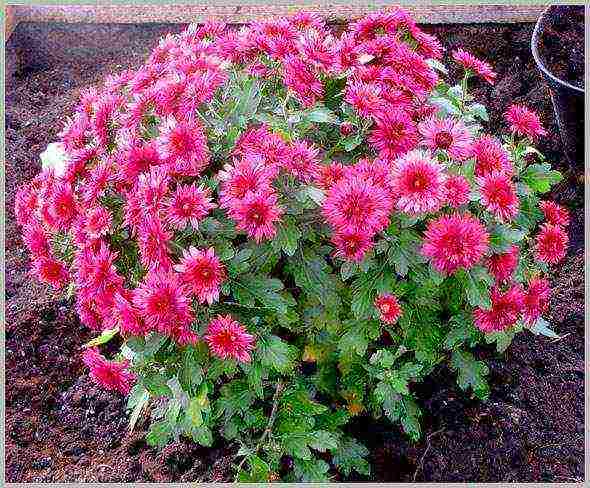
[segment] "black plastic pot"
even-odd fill
[[[542,61],[538,47],[540,39],[545,27],[550,20],[551,14],[561,6],[555,5],[544,10],[537,22],[532,36],[531,47],[533,56],[538,67],[548,84],[551,96],[555,114],[564,148],[565,155],[572,166],[584,167],[584,89],[575,86],[559,78],[549,71]]]

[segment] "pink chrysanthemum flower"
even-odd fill
[[[568,210],[552,201],[543,201],[538,204],[543,213],[547,222],[552,225],[559,226],[568,227],[570,219]]]
[[[312,144],[305,141],[295,141],[289,148],[289,157],[284,161],[283,165],[286,170],[300,180],[306,183],[312,182],[317,173],[318,167],[319,166],[318,157],[319,149],[312,145]]]
[[[310,107],[314,105],[318,99],[323,98],[323,85],[314,69],[297,56],[289,55],[283,60],[283,74],[285,86],[294,93],[295,97],[299,100],[304,107]]]
[[[341,163],[333,162],[327,165],[320,165],[315,181],[317,185],[321,188],[325,190],[329,190],[334,184],[341,180],[344,176],[345,170],[344,166]]]
[[[490,256],[487,263],[488,270],[494,277],[497,283],[502,283],[510,280],[518,265],[519,259],[519,247],[513,244],[508,251]]]
[[[160,135],[157,140],[158,147],[162,158],[166,161],[171,173],[186,176],[198,176],[208,164],[209,160],[209,152],[207,146],[207,141],[202,128],[197,122],[185,120],[183,121],[177,121],[174,117],[170,116],[165,121],[160,128]]]
[[[423,144],[432,150],[442,150],[447,152],[451,158],[460,161],[467,159],[472,155],[472,149],[473,139],[469,131],[462,122],[449,119],[439,119],[432,117],[418,124],[418,129],[423,138]]]
[[[207,332],[204,338],[208,345],[213,355],[223,359],[233,359],[246,363],[251,361],[250,352],[255,348],[255,337],[247,332],[244,326],[243,326],[229,315],[224,316],[218,315],[209,323]]]
[[[160,219],[156,216],[151,215],[144,217],[139,226],[138,231],[138,242],[140,255],[142,264],[148,268],[170,270],[172,263],[169,254],[169,243],[173,236],[165,227]]]
[[[48,257],[50,249],[49,246],[49,236],[43,227],[38,222],[32,221],[23,228],[23,240],[31,255],[35,258],[42,256]]]
[[[454,208],[457,208],[468,203],[470,196],[470,183],[466,178],[460,175],[449,175],[444,184],[446,204]]]
[[[376,119],[375,124],[368,137],[369,144],[379,152],[379,158],[394,159],[401,154],[403,154],[415,148],[418,142],[417,129],[407,113],[395,110],[380,113]]]
[[[481,77],[489,83],[494,84],[497,75],[489,64],[479,59],[462,49],[453,50],[452,56],[455,61],[466,69]]]
[[[98,310],[94,301],[88,300],[85,294],[79,293],[76,298],[76,311],[82,324],[83,324],[92,330],[102,330],[104,323],[101,315]]]
[[[111,310],[110,316],[107,322],[108,326],[107,328],[113,328],[118,327],[123,336],[133,335],[134,336],[143,336],[147,331],[136,307],[131,302],[128,293],[115,293],[113,299],[113,306]]]
[[[220,196],[220,206],[223,208],[235,208],[248,192],[265,191],[269,192],[272,191],[272,180],[275,175],[274,169],[270,169],[264,165],[261,158],[255,156],[242,159],[232,164],[226,164],[222,170],[218,173],[217,178],[221,181]]]
[[[232,154],[235,156],[240,156],[251,161],[256,167],[257,161],[261,163],[273,177],[277,175],[281,166],[284,166],[290,157],[290,152],[288,146],[280,135],[272,132],[269,128],[263,125],[257,128],[248,130],[242,134],[236,143]]]
[[[334,233],[332,237],[332,241],[336,248],[335,256],[348,260],[356,262],[361,262],[372,247],[374,245],[370,234],[362,230],[356,229],[343,229]]]
[[[533,325],[547,309],[549,305],[549,301],[551,293],[551,289],[547,279],[539,277],[534,277],[529,283],[524,296],[523,309],[523,320],[526,324]]]
[[[566,255],[569,238],[567,234],[562,227],[549,224],[543,224],[539,233],[536,239],[535,252],[536,258],[541,261],[552,264],[556,264],[562,260]]]
[[[383,189],[386,193],[388,195],[393,198],[395,190],[394,183],[392,165],[388,160],[381,159],[371,160],[363,158],[353,165],[347,166],[345,168],[345,176],[349,178],[351,177],[358,176],[364,179],[374,185]]]
[[[151,272],[133,292],[133,302],[149,330],[153,330],[178,340],[190,329],[190,324],[193,318],[190,309],[190,303],[186,289],[179,281],[176,275],[171,273]]]
[[[49,284],[56,289],[61,289],[66,285],[69,279],[69,273],[65,265],[61,262],[51,257],[45,256],[39,256],[32,260],[32,267],[31,272],[41,282]]]
[[[89,246],[79,251],[74,260],[74,264],[76,269],[76,282],[88,288],[95,290],[103,290],[111,284],[122,285],[123,281],[122,277],[118,275],[114,263],[117,257],[117,253],[112,251],[106,242],[101,240],[94,246]]]
[[[86,236],[91,239],[96,239],[105,235],[109,232],[112,224],[112,216],[110,212],[100,205],[87,210],[81,219],[81,229]]]
[[[472,147],[476,162],[475,167],[475,176],[483,176],[492,172],[500,172],[508,174],[513,174],[513,166],[509,160],[508,153],[497,139],[491,136],[484,135],[476,140]]]
[[[368,83],[360,81],[350,81],[346,88],[344,100],[355,108],[358,113],[364,117],[370,117],[380,113],[386,108],[386,104],[383,95],[381,86],[376,83]]]
[[[49,200],[42,210],[42,214],[46,224],[55,229],[60,230],[67,230],[76,216],[78,212],[77,206],[71,185],[64,183],[58,183],[53,188]]]
[[[211,200],[211,194],[209,188],[198,187],[194,183],[191,185],[178,185],[175,191],[171,196],[166,205],[166,219],[169,225],[176,229],[181,230],[190,224],[194,229],[198,229],[198,223],[216,206]]]
[[[509,107],[504,115],[506,120],[510,125],[511,131],[516,134],[533,139],[538,137],[547,135],[547,131],[543,127],[537,114],[529,109],[521,105],[514,104]]]
[[[492,289],[491,294],[491,299],[492,305],[490,310],[478,308],[473,311],[474,322],[477,328],[486,333],[490,333],[496,331],[502,331],[513,327],[517,322],[523,308],[524,294],[522,288],[518,285],[514,285],[510,289],[503,293],[497,288]]]
[[[189,249],[184,251],[183,257],[178,265],[173,267],[180,275],[181,279],[186,286],[190,288],[200,303],[207,303],[211,304],[219,299],[219,293],[221,285],[225,279],[226,275],[224,266],[214,252],[213,248],[202,251],[192,246]]]
[[[518,214],[519,208],[519,200],[516,191],[515,185],[511,180],[510,176],[502,173],[494,172],[477,179],[481,196],[481,202],[486,209],[502,221],[510,221]]]
[[[118,391],[124,395],[128,395],[136,379],[136,375],[128,370],[129,362],[125,360],[121,362],[110,361],[105,358],[94,348],[89,348],[83,354],[83,362],[90,370],[90,377],[98,384],[107,389]]]
[[[422,254],[431,259],[433,267],[441,273],[450,274],[459,269],[468,269],[475,265],[481,259],[488,249],[489,236],[484,227],[479,220],[469,214],[442,216],[430,222],[424,236],[424,243],[422,247]]]
[[[37,210],[38,198],[37,192],[33,191],[30,184],[25,184],[20,187],[17,192],[15,198],[15,208],[14,210],[17,224],[21,226],[27,225],[31,220]]]
[[[381,231],[388,223],[392,204],[391,200],[384,190],[361,177],[356,176],[351,178],[343,178],[330,189],[323,205],[322,212],[329,224],[336,229],[363,229],[368,233]]]
[[[305,61],[323,72],[333,72],[337,67],[337,59],[336,52],[337,46],[334,37],[325,30],[319,31],[312,29],[308,29],[301,34],[295,44],[301,56]]]
[[[398,197],[396,207],[400,210],[410,214],[417,214],[437,211],[444,203],[445,198],[444,175],[442,166],[431,159],[428,154],[421,151],[412,151],[396,161],[393,171],[393,184]]]
[[[395,324],[401,315],[402,310],[395,295],[388,293],[383,293],[375,298],[374,305],[379,312],[381,321],[388,324]]]
[[[119,165],[124,176],[123,181],[128,184],[134,182],[140,174],[148,171],[151,167],[161,164],[161,158],[157,147],[154,141],[142,144],[140,142],[131,140],[127,143],[128,145],[119,157]]]
[[[263,191],[256,192],[248,192],[245,196],[235,207],[231,215],[236,221],[237,229],[247,232],[249,237],[254,238],[258,243],[266,239],[270,239],[275,235],[276,231],[275,225],[279,220],[284,211],[278,204],[278,200],[275,192]]]

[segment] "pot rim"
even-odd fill
[[[544,75],[548,77],[552,81],[557,84],[568,88],[579,94],[585,94],[585,89],[579,87],[559,78],[549,71],[549,70],[542,61],[538,48],[538,42],[541,31],[541,24],[542,22],[548,14],[549,10],[553,7],[557,7],[560,5],[550,5],[543,11],[537,20],[531,39],[531,49],[533,57],[537,65]]]

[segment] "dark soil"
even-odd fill
[[[182,441],[159,453],[144,444],[144,431],[128,432],[124,398],[99,389],[89,381],[77,353],[91,334],[81,327],[70,304],[34,282],[27,274],[28,262],[13,216],[15,187],[33,177],[39,170],[39,155],[48,143],[55,140],[65,116],[76,102],[80,89],[99,82],[108,73],[140,65],[163,33],[183,29],[178,25],[102,25],[20,24],[7,44],[6,158],[6,196],[6,478],[12,482],[230,481],[234,446],[219,445],[207,450]],[[565,263],[554,271],[551,323],[563,339],[555,341],[522,333],[503,356],[483,347],[477,354],[490,362],[492,394],[487,404],[473,400],[455,386],[453,375],[443,367],[415,391],[424,410],[422,442],[410,444],[397,427],[359,417],[349,428],[371,448],[372,481],[582,481],[584,477],[584,239],[583,174],[569,170],[562,151],[548,93],[530,53],[529,44],[533,25],[429,26],[449,50],[461,46],[490,61],[499,73],[495,87],[480,83],[474,87],[477,99],[488,106],[491,130],[496,131],[503,125],[501,114],[511,102],[524,103],[538,110],[550,134],[540,142],[540,150],[567,176],[550,196],[571,209],[573,222],[569,229],[571,245]]]
[[[584,74],[585,58],[584,54],[585,40],[584,5],[572,6],[561,5],[552,7],[546,20],[542,26],[543,30],[539,40],[538,48],[543,62],[550,72],[557,77],[581,88],[584,88]]]

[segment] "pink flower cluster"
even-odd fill
[[[77,298],[77,309],[83,324],[93,329],[118,328],[123,335],[144,336],[152,331],[168,336],[182,346],[200,340],[194,328],[198,309],[219,301],[228,270],[212,246],[200,249],[180,238],[196,234],[207,217],[228,215],[238,230],[258,243],[274,238],[289,207],[282,184],[315,185],[325,192],[321,213],[333,231],[331,238],[339,258],[361,262],[396,213],[424,221],[425,229],[421,252],[436,270],[446,275],[485,262],[498,283],[492,294],[492,310],[476,312],[476,324],[484,331],[505,327],[518,315],[531,324],[547,306],[548,287],[543,279],[532,280],[526,293],[510,281],[519,261],[517,246],[502,254],[490,254],[488,230],[469,205],[477,194],[489,218],[509,225],[520,211],[510,152],[494,136],[477,134],[455,116],[441,117],[427,100],[440,79],[428,60],[442,58],[442,47],[435,38],[423,32],[403,9],[366,15],[337,38],[317,14],[299,13],[291,17],[253,23],[237,31],[219,23],[191,26],[181,34],[163,37],[144,66],[109,77],[103,87],[86,89],[59,137],[66,156],[62,164],[43,171],[16,194],[15,215],[32,258],[32,273],[58,290],[73,282]],[[297,101],[302,111],[323,101],[327,80],[344,77],[343,103],[357,114],[334,131],[343,139],[361,130],[359,120],[368,131],[362,147],[369,154],[351,164],[332,160],[315,144],[262,123],[246,126],[221,162],[210,143],[210,130],[203,115],[234,69],[282,83],[281,96]],[[210,321],[205,340],[214,356],[248,362],[256,338],[230,316],[218,316]],[[536,259],[555,264],[566,255],[568,212],[550,201],[541,205],[547,221],[536,238]],[[111,363],[91,349],[84,354],[96,380],[124,393],[133,377],[123,371],[125,363]],[[505,114],[514,135],[533,138],[546,134],[535,113],[523,107],[511,106]],[[493,83],[496,74],[486,63],[459,49],[452,55],[467,71]],[[374,302],[384,323],[395,323],[402,312],[394,294],[384,294]],[[472,158],[476,179],[470,182],[460,171]],[[74,256],[63,257],[58,250],[70,246]]]

